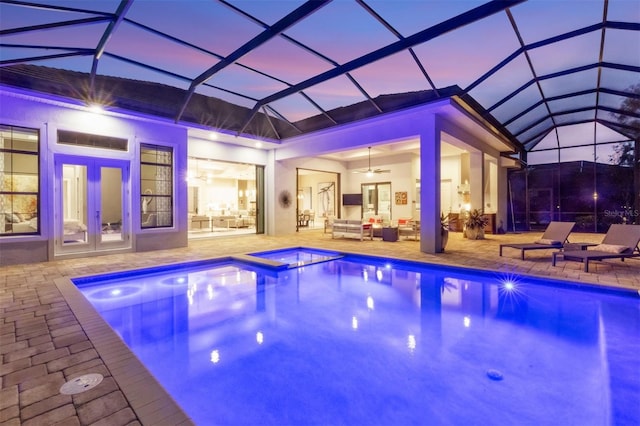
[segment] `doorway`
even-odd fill
[[[127,249],[131,247],[128,194],[129,176],[129,163],[125,161],[59,155],[55,159],[54,246],[54,255],[74,253],[87,253],[118,249]]]
[[[382,223],[388,224],[391,220],[391,182],[381,182],[379,183],[373,183],[361,184],[361,190],[363,198],[363,217],[378,216],[382,221]]]
[[[209,238],[219,236],[258,234],[264,233],[264,166],[245,163],[239,163],[220,161],[207,158],[188,157],[188,176],[187,180],[188,200],[188,239]]]

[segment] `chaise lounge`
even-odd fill
[[[499,255],[502,256],[504,246],[505,247],[519,249],[521,252],[521,259],[524,260],[525,251],[531,250],[550,249],[558,249],[562,248],[565,242],[568,242],[568,237],[572,230],[576,222],[559,222],[551,221],[540,239],[532,243],[516,244],[501,244],[500,247]]]
[[[584,265],[584,271],[588,272],[589,261],[601,261],[607,259],[621,259],[622,262],[626,258],[636,257],[640,256],[640,225],[632,225],[612,224],[604,238],[600,244],[586,250],[576,250],[557,252],[553,253],[552,260],[552,266],[556,266],[557,257],[562,256],[564,260],[582,262]]]

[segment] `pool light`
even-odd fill
[[[211,285],[212,284],[208,284],[207,286],[207,290],[208,300],[212,300],[214,295],[213,289]]]
[[[411,334],[410,334],[407,339],[407,345],[408,349],[412,352],[415,350],[416,346],[416,340],[415,335]]]
[[[372,297],[371,296],[367,296],[366,303],[367,307],[369,310],[373,310],[374,308],[374,301]]]

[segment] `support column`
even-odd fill
[[[634,194],[634,207],[633,216],[629,222],[636,224],[640,224],[640,138],[634,141],[634,184],[633,188]]]
[[[429,114],[424,121],[425,125],[420,135],[420,157],[421,201],[420,220],[421,224],[420,237],[420,250],[425,253],[439,253],[441,248],[440,215],[440,166],[441,148],[440,131],[437,117]]]
[[[479,151],[470,152],[470,197],[471,210],[478,209],[484,212],[484,168],[483,153]]]
[[[508,219],[507,214],[509,210],[508,185],[508,169],[500,165],[500,158],[498,161],[498,179],[497,183],[498,187],[498,193],[496,210],[497,214],[496,221],[496,229],[502,225],[502,229],[506,232],[508,227]]]

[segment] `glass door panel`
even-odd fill
[[[377,209],[377,215],[381,217],[384,223],[388,224],[391,219],[391,183],[381,183],[377,185],[378,198]]]
[[[362,184],[361,189],[363,197],[363,217],[366,219],[372,216],[376,216],[385,224],[389,223],[391,219],[391,185],[388,181],[383,183],[378,183]]]
[[[114,242],[123,241],[123,234],[122,230],[123,218],[123,184],[123,170],[118,167],[108,167],[104,166],[100,168],[100,178],[99,182],[101,195],[99,212],[100,212],[101,223],[100,242]]]
[[[56,254],[91,252],[130,247],[129,227],[126,218],[128,218],[128,204],[125,197],[128,179],[128,163],[99,159],[63,156],[57,156],[56,161],[56,174],[55,249]]]
[[[87,165],[62,164],[62,222],[58,221],[57,226],[58,234],[61,238],[62,245],[67,246],[73,246],[86,245],[89,243],[87,229],[88,218],[87,211],[88,186],[87,169]]]
[[[374,184],[362,184],[363,208],[363,216],[366,217],[377,214],[376,213],[377,198],[376,185]]]

